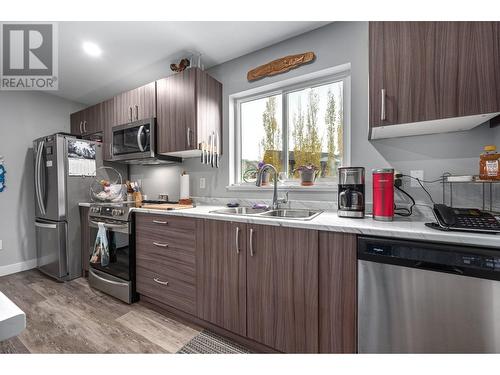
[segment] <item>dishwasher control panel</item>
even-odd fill
[[[461,274],[468,274],[474,276],[485,276],[489,278],[500,279],[500,251],[492,249],[461,246],[414,241],[399,240],[361,236],[358,240],[358,259],[372,261],[382,263],[387,263],[411,267]],[[491,278],[487,276],[493,274]]]

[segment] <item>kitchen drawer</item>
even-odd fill
[[[196,228],[196,220],[192,218],[178,217],[164,215],[141,213],[136,213],[136,226],[137,230],[145,230],[159,233],[163,233],[166,231],[171,231],[190,232],[194,235]]]
[[[136,265],[157,273],[161,275],[165,274],[170,277],[174,277],[187,282],[195,284],[195,268],[196,256],[194,248],[188,249],[173,247],[163,247],[155,245],[150,239],[137,238],[136,243]]]
[[[136,281],[136,288],[138,293],[151,298],[182,311],[192,314],[196,314],[196,290],[194,282],[187,282],[177,277],[179,272],[172,273],[168,270],[162,269],[161,273],[144,268],[137,264]]]
[[[190,250],[194,253],[196,244],[196,237],[194,232],[183,230],[178,230],[171,228],[165,227],[136,226],[136,240],[137,246],[154,246],[155,242],[159,248],[162,245],[168,245],[163,247],[166,249],[175,248],[181,249]]]

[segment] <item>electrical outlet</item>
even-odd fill
[[[201,177],[199,181],[199,188],[201,189],[205,189],[206,187],[206,179],[203,177]]]
[[[420,184],[414,179],[418,178],[422,182],[424,178],[424,174],[423,170],[411,170],[410,172],[410,176],[414,178],[411,179],[410,186],[413,187],[420,187]]]

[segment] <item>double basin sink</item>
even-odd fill
[[[308,220],[310,220],[322,213],[324,211],[318,210],[296,209],[281,209],[271,210],[263,208],[241,207],[236,207],[234,208],[227,208],[210,211],[210,213],[231,215],[248,216],[250,215],[270,218],[281,219]]]

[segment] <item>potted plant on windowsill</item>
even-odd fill
[[[303,165],[299,167],[295,170],[299,172],[299,173],[301,184],[301,186],[310,186],[314,185],[314,183],[319,173],[319,168],[314,165],[310,164],[306,165]]]
[[[269,170],[265,170],[262,175],[262,179],[261,186],[269,186],[270,184],[270,174]],[[262,161],[258,163],[258,170],[260,170],[266,163]]]

